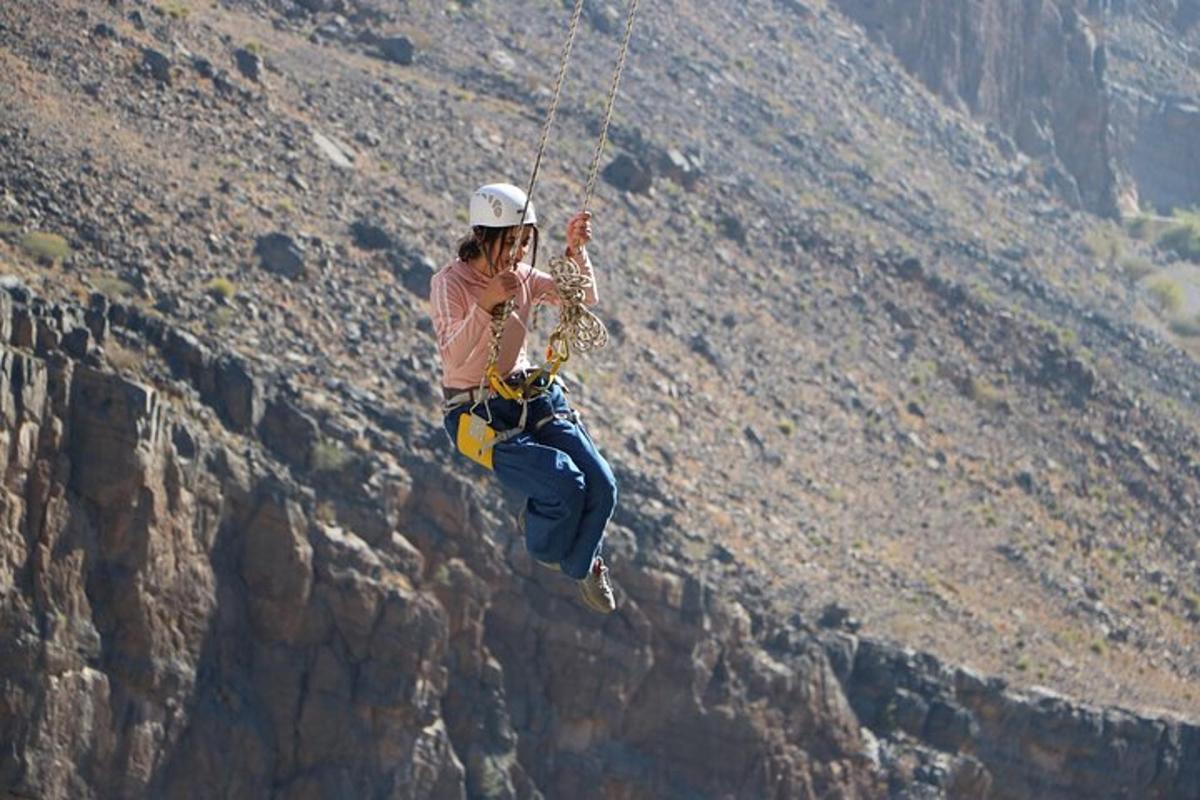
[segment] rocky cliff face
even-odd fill
[[[231,380],[229,363],[149,318],[112,312],[142,334],[127,340],[174,372],[176,396],[106,369],[94,330],[107,337],[107,318],[44,305],[13,304],[0,292],[5,345],[0,353],[0,411],[3,415],[3,627],[0,779],[5,797],[395,797],[683,797],[709,791],[746,797],[879,796],[880,772],[870,765],[857,721],[821,648],[814,641],[775,659],[759,649],[748,610],[682,575],[629,571],[625,612],[603,626],[582,609],[560,575],[535,573],[523,550],[488,535],[502,526],[475,485],[425,459],[389,465],[310,436],[314,419],[252,379]],[[291,473],[265,447],[233,431],[248,424],[298,467]],[[188,415],[189,395],[207,402]],[[77,358],[58,348],[66,335]]]
[[[0,527],[0,797],[606,797],[1197,798],[1195,726],[1097,706],[1104,703],[1195,712],[1197,438],[1194,361],[1128,322],[1125,288],[1074,249],[1095,220],[1063,210],[1015,159],[943,107],[824,4],[645,3],[613,142],[626,152],[601,188],[605,313],[618,344],[579,369],[575,396],[620,471],[623,501],[610,543],[624,610],[608,620],[584,614],[560,577],[529,564],[495,487],[449,461],[437,425],[436,357],[422,300],[433,262],[453,250],[460,193],[501,158],[518,157],[557,60],[561,18],[506,3],[419,4],[229,0],[219,3],[1,3],[0,258],[45,297],[95,297],[83,308],[40,300],[10,278],[0,284],[0,409],[4,412],[5,510]],[[599,118],[587,94],[605,92],[620,12],[606,6],[593,17],[556,138],[570,162],[586,164]],[[548,171],[544,209],[568,209],[576,193],[567,163]],[[75,255],[44,254],[26,234],[59,231]],[[854,633],[869,628],[940,654],[940,660]],[[1035,680],[1096,702],[1092,708],[1028,687]],[[1026,686],[1022,693],[956,665],[965,661]]]
[[[1136,3],[1071,0],[1067,2],[1000,0],[978,4],[838,1],[839,7],[892,49],[907,69],[952,106],[964,107],[1013,139],[1020,149],[1047,167],[1043,180],[1066,200],[1096,213],[1135,212],[1142,206],[1165,211],[1200,204],[1200,112],[1197,100],[1197,71],[1200,61],[1196,38],[1199,6],[1191,2]]]
[[[900,1],[838,0],[836,6],[889,46],[907,69],[952,106],[964,108],[989,122],[1045,167],[1044,181],[1068,202],[1108,216],[1116,212],[1118,191],[1109,126],[1109,100],[1105,77],[1107,54],[1087,16],[1084,0],[994,0],[967,4],[945,0]]]
[[[650,564],[625,531],[613,535],[624,609],[608,621],[587,614],[559,575],[534,567],[482,488],[436,461],[421,444],[437,446],[437,428],[378,412],[386,423],[362,432],[377,448],[356,450],[338,442],[339,432],[280,387],[148,315],[95,298],[89,310],[43,303],[20,288],[0,293],[0,463],[4,474],[0,675],[0,786],[5,797],[78,798],[127,797],[657,798],[950,797],[965,798],[1198,797],[1200,729],[1007,692],[1002,683],[842,631],[819,632],[765,615],[753,599]],[[135,354],[157,388],[117,373],[106,354]]]
[[[1118,158],[1129,175],[1141,207],[1163,211],[1200,205],[1200,65],[1200,6],[1193,2],[1164,2],[1143,4],[1113,3],[1108,16],[1112,58],[1113,118]]]
[[[1139,205],[1164,212],[1177,208],[1189,208],[1200,203],[1200,105],[1180,99],[1129,91],[1119,93],[1114,107],[1120,151],[1137,188]]]

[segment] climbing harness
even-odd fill
[[[560,299],[560,318],[550,336],[544,365],[531,373],[525,384],[515,386],[506,381],[498,368],[499,353],[505,326],[515,307],[515,301],[511,298],[493,312],[490,328],[489,357],[482,385],[488,385],[500,396],[509,400],[520,400],[533,381],[544,375],[554,378],[573,351],[584,352],[605,347],[608,342],[608,333],[602,321],[583,304],[587,280],[570,254],[553,258],[548,267]],[[599,166],[605,149],[621,78],[626,63],[639,0],[630,0],[622,42],[610,84],[601,131],[589,170],[582,210],[587,211],[593,198],[599,174]],[[560,60],[559,70],[526,194],[526,209],[530,204],[551,130],[560,102],[562,88],[582,16],[583,0],[576,0]],[[516,258],[520,237],[514,237],[509,262]]]
[[[538,383],[544,381],[542,391],[548,391],[562,366],[574,352],[586,352],[607,346],[609,336],[603,322],[584,305],[588,280],[569,252],[553,258],[548,266],[559,297],[560,319],[551,333],[543,365],[516,381],[501,374],[498,364],[504,329],[516,306],[515,300],[510,298],[493,311],[489,332],[488,363],[479,388],[447,399],[446,412],[468,403],[473,405],[459,420],[456,441],[461,452],[488,469],[492,469],[494,447],[519,435],[526,429],[529,401],[539,394]],[[518,228],[524,225],[559,105],[572,50],[579,30],[584,0],[576,0],[561,53],[558,73],[537,149]],[[626,63],[639,0],[630,0],[622,42],[610,84],[601,130],[589,170],[582,207],[587,212],[594,195],[623,71]],[[518,425],[502,432],[495,429],[488,401],[495,398],[519,402],[522,407]],[[508,261],[514,261],[520,245],[520,235],[514,236]],[[562,416],[555,414],[540,420],[534,430]],[[476,409],[482,404],[488,416],[480,416]]]
[[[447,395],[444,409],[447,414],[470,403],[470,409],[459,417],[455,440],[460,452],[490,470],[494,468],[493,455],[495,446],[518,436],[527,429],[529,401],[541,396],[550,391],[556,379],[552,377],[530,379],[522,376],[521,383],[529,386],[520,402],[521,412],[518,422],[514,427],[501,431],[496,431],[490,401],[502,398],[488,386]],[[533,425],[534,433],[552,421],[563,420],[580,424],[578,413],[572,409],[565,412],[553,412]],[[477,410],[482,405],[487,416],[481,416]]]

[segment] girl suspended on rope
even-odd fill
[[[459,244],[458,257],[432,277],[430,307],[442,362],[445,399],[445,429],[461,453],[494,472],[501,482],[525,495],[525,546],[535,559],[577,580],[583,603],[600,614],[615,611],[615,598],[601,551],[605,528],[615,508],[617,491],[613,472],[564,396],[563,388],[549,363],[538,368],[528,359],[525,346],[528,322],[534,305],[562,303],[554,277],[536,268],[538,233],[536,213],[524,190],[508,184],[491,184],[478,189],[470,200],[471,233]],[[593,232],[588,211],[572,216],[566,229],[566,255],[577,268],[583,305],[595,305],[597,298],[594,276],[586,248]]]

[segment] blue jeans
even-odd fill
[[[614,475],[582,424],[562,417],[572,414],[560,385],[555,381],[548,392],[530,401],[525,432],[494,447],[494,472],[503,484],[526,496],[525,539],[528,552],[539,561],[558,565],[566,575],[579,580],[587,575],[595,558],[599,555],[604,532],[616,506],[617,487]],[[490,409],[493,427],[499,431],[516,427],[521,412],[520,403],[497,398],[477,407],[476,414],[486,419]],[[470,411],[469,403],[447,413],[443,424],[453,443],[456,439],[460,415]],[[541,419],[559,416],[534,431]]]

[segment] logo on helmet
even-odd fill
[[[501,218],[503,213],[503,205],[501,201],[493,195],[487,198],[490,202],[494,214],[497,219]]]

